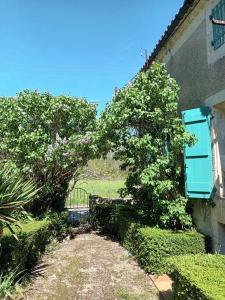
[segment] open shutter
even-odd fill
[[[221,46],[225,43],[225,26],[221,25],[213,24],[213,38],[212,45],[214,46],[214,50],[218,49]],[[225,19],[225,0],[220,0],[220,1],[215,7],[212,11],[210,18],[215,18],[215,19],[224,21]]]
[[[186,196],[190,198],[203,198],[208,199],[212,197],[213,187],[213,174],[212,157],[211,134],[211,121],[210,110],[208,107],[206,107],[188,110],[182,112],[183,121],[187,131],[195,135],[197,142],[191,147],[185,146],[185,184]]]

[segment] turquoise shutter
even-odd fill
[[[187,131],[195,135],[197,141],[194,145],[190,147],[186,146],[185,149],[185,184],[186,196],[190,198],[204,198],[208,199],[212,197],[213,185],[213,171],[212,160],[211,131],[210,129],[211,125],[211,121],[210,110],[207,106],[202,108],[200,108],[183,111],[182,114],[183,122],[185,126]]]
[[[213,40],[212,45],[214,46],[214,50],[218,49],[221,46],[225,43],[225,26],[221,25],[213,24]],[[220,0],[220,1],[215,7],[212,11],[212,13],[210,17],[219,20],[225,20],[225,0]]]

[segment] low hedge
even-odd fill
[[[44,253],[46,246],[51,240],[55,238],[59,240],[66,236],[68,227],[67,222],[67,218],[68,212],[60,214],[53,214],[49,215],[47,219],[41,220],[35,220],[22,224],[22,229],[15,228],[16,234],[18,240],[16,240],[9,230],[5,228],[3,233],[3,237],[0,241],[0,273],[16,269],[17,273],[29,270],[37,263],[42,253]]]
[[[196,232],[178,232],[174,231],[155,228],[147,227],[142,227],[140,228],[134,225],[132,226],[128,233],[129,233],[125,240],[125,244],[132,254],[136,256],[139,263],[147,272],[155,274],[159,274],[168,273],[170,270],[169,264],[167,262],[166,258],[172,256],[190,254],[205,253],[205,248],[204,237],[200,234]]]
[[[129,220],[137,221],[138,219],[138,215],[136,211],[132,206],[124,204],[117,204],[117,205],[109,203],[103,203],[101,204],[97,204],[91,207],[90,214],[90,221],[94,229],[98,230],[99,229],[104,233],[115,235],[118,235],[118,233],[122,228],[121,223],[125,224],[129,217]]]
[[[17,272],[29,269],[36,264],[42,252],[44,252],[46,244],[50,241],[51,235],[51,231],[49,230],[50,222],[45,220],[41,221],[32,221],[22,225],[22,230],[17,230],[16,233],[18,240],[5,228],[3,237],[0,242],[1,243],[0,252],[0,262],[1,260],[0,268],[1,272],[8,270],[13,270],[16,268]]]
[[[188,255],[180,257],[169,258],[168,262],[172,265],[173,271],[171,275],[174,281],[174,299],[179,300],[225,300],[225,278],[224,274],[225,266],[225,256],[208,254],[203,255],[199,254],[200,255]]]
[[[108,233],[116,235],[124,246],[135,256],[139,263],[147,272],[157,275],[170,272],[170,266],[167,262],[166,258],[171,256],[178,255],[205,253],[205,243],[204,236],[195,231],[189,232],[174,231],[154,228],[141,224],[140,219],[132,206],[106,204],[97,204],[92,210],[92,219],[104,233]]]

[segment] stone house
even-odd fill
[[[182,113],[184,123],[188,130],[196,135],[197,143],[192,147],[187,147],[185,153],[185,171],[186,193],[193,203],[193,215],[194,221],[200,231],[211,237],[214,251],[225,253],[225,27],[221,21],[225,21],[225,0],[186,0],[178,13],[158,43],[141,70],[145,70],[155,61],[165,63],[169,73],[176,79],[181,88],[179,103],[179,109]],[[211,197],[216,205],[212,207],[206,203]]]

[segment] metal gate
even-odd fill
[[[66,201],[66,207],[69,208],[88,208],[89,206],[89,194],[85,189],[81,188],[75,188],[70,192]]]
[[[66,201],[66,207],[69,211],[69,220],[73,225],[77,222],[87,222],[89,219],[89,194],[85,189],[81,188],[74,188],[69,194]]]

